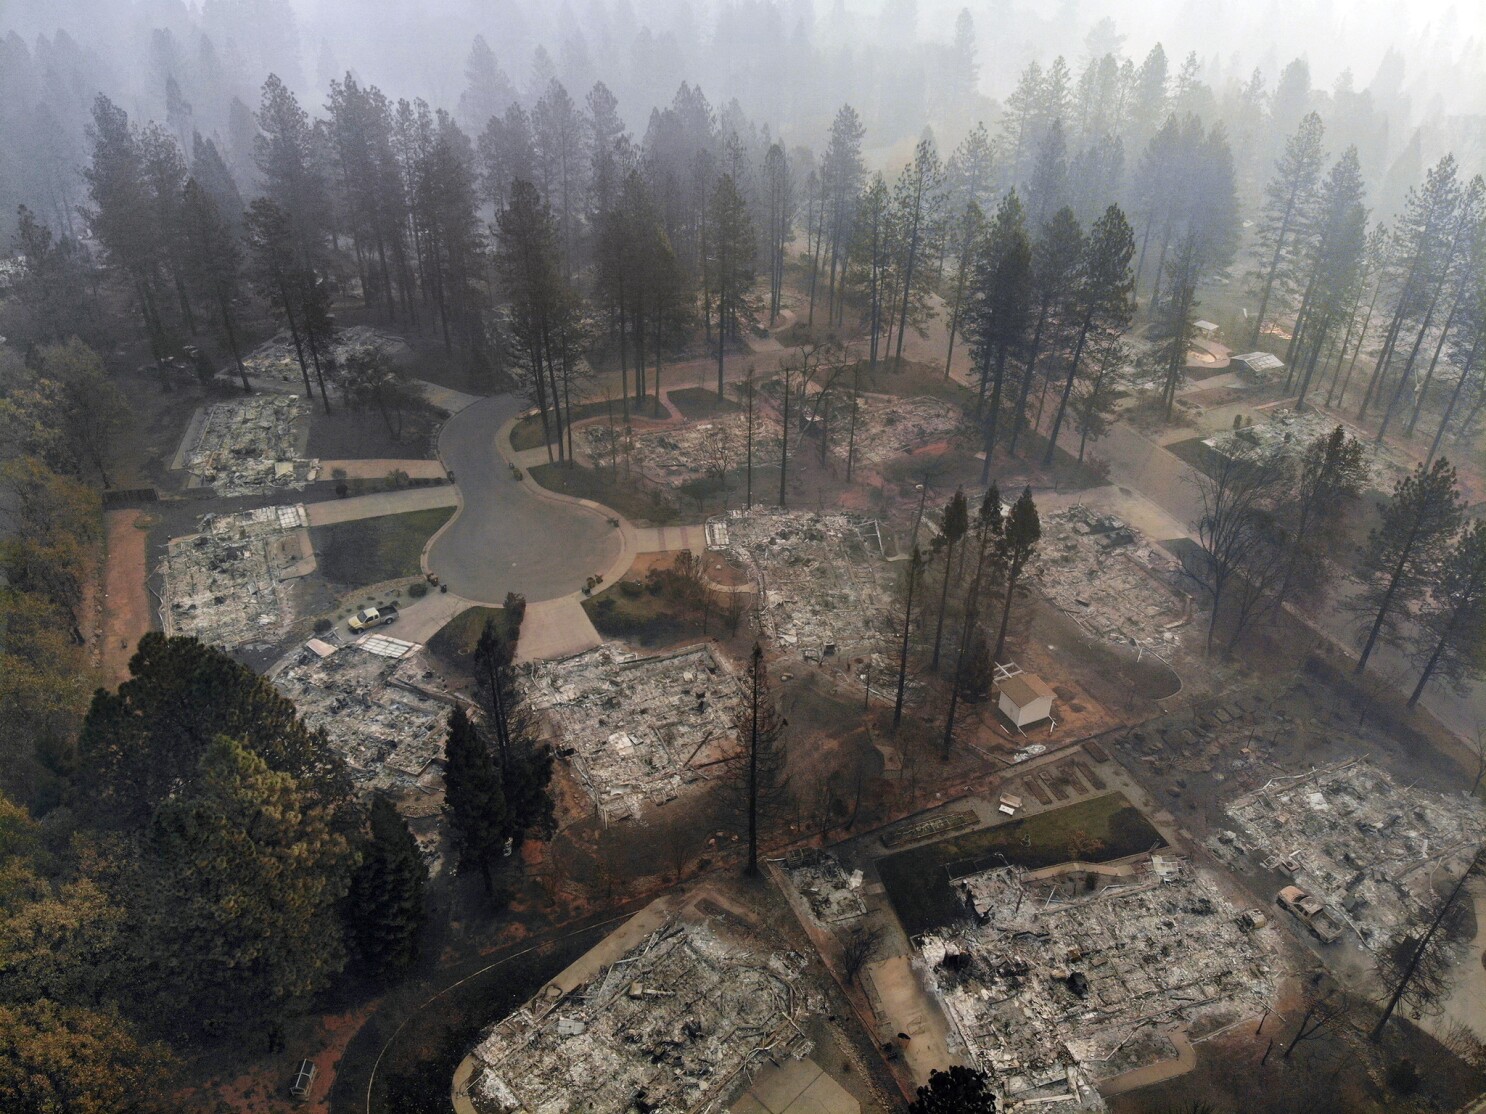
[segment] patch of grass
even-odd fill
[[[674,602],[646,591],[633,596],[615,586],[585,601],[582,605],[599,634],[606,639],[613,638],[651,648],[668,645],[686,638],[701,637],[701,624],[693,609],[680,607]]]
[[[1112,793],[1008,823],[949,838],[882,858],[875,865],[905,932],[912,936],[950,924],[965,915],[948,879],[1008,863],[1028,869],[1038,869],[1070,861],[1070,848],[1076,833],[1104,844],[1098,851],[1085,850],[1080,857],[1087,861],[1108,862],[1164,845],[1164,840],[1150,823],[1121,793]]]
[[[1202,444],[1204,438],[1200,435],[1185,440],[1164,445],[1164,449],[1199,472],[1206,472],[1211,451]]]
[[[904,360],[881,359],[875,370],[870,370],[867,362],[863,360],[859,374],[860,390],[870,393],[897,395],[901,397],[927,396],[962,405],[973,401],[971,392],[959,383],[944,376],[942,364],[938,367]],[[847,371],[840,382],[849,388],[851,371]]]
[[[500,626],[504,625],[504,608],[473,606],[458,614],[426,641],[427,648],[434,656],[456,667],[467,667],[487,619],[492,619]]]
[[[321,573],[334,584],[355,586],[420,575],[420,558],[424,545],[454,513],[454,507],[444,507],[384,516],[311,528],[311,538]]]
[[[513,427],[511,433],[511,442],[514,450],[521,451],[542,447],[544,443],[542,418],[540,413],[520,419]],[[573,406],[571,416],[574,421],[582,421],[588,418],[603,416],[608,414],[611,403],[602,400]],[[617,421],[620,410],[620,403],[616,400],[611,404]]]
[[[699,387],[670,390],[668,398],[686,420],[697,420],[741,411],[739,404],[726,398],[719,402],[715,390]]]
[[[532,480],[548,490],[578,498],[587,498],[611,508],[635,523],[665,524],[676,521],[678,514],[676,507],[657,494],[645,490],[635,483],[612,482],[608,474],[565,463],[541,464],[529,470],[528,475]]]

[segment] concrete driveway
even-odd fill
[[[426,554],[427,567],[455,594],[469,600],[499,605],[512,590],[524,595],[531,604],[576,593],[590,574],[606,574],[624,550],[621,531],[610,525],[604,512],[570,501],[545,496],[532,482],[515,480],[496,442],[503,424],[526,409],[524,401],[508,394],[476,401],[448,420],[439,438],[439,456],[454,475],[461,503],[453,519],[433,541]]]

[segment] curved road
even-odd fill
[[[454,472],[462,506],[429,548],[426,565],[455,593],[467,599],[497,605],[512,591],[524,595],[530,603],[566,596],[580,589],[589,574],[606,571],[622,552],[622,538],[604,513],[569,501],[542,497],[529,481],[515,481],[495,441],[504,424],[527,408],[518,397],[503,394],[476,402],[450,418],[439,437],[439,453],[446,467]]]

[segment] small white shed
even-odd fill
[[[1054,693],[1048,685],[1035,675],[1024,673],[1017,673],[998,681],[999,695],[998,708],[1015,726],[1019,728],[1051,718]]]

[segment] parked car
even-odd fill
[[[360,610],[350,619],[348,624],[353,631],[362,631],[395,622],[399,616],[397,605],[393,602],[376,608],[369,608]]]

